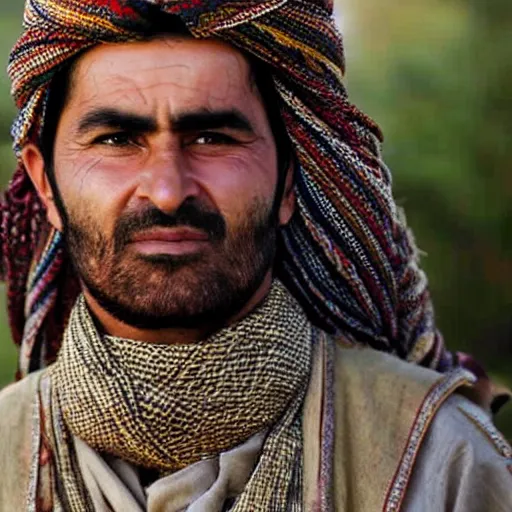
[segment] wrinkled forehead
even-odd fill
[[[164,98],[191,106],[195,103],[209,102],[211,107],[228,102],[239,103],[251,95],[257,95],[250,64],[244,55],[229,44],[215,40],[200,40],[167,36],[144,41],[99,45],[85,53],[76,64],[72,80],[72,96],[75,102],[85,105],[92,103],[113,103],[121,107],[124,103],[150,106],[151,102]]]

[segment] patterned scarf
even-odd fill
[[[151,344],[99,335],[83,298],[79,299],[72,313],[59,359],[43,380],[43,398],[52,427],[49,436],[52,440],[58,482],[66,481],[57,494],[65,510],[88,510],[88,499],[77,465],[70,433],[100,452],[114,455],[135,465],[160,471],[161,476],[232,449],[262,431],[271,429],[263,445],[259,465],[232,510],[299,510],[302,502],[302,405],[309,379],[312,353],[312,328],[297,302],[280,283],[275,282],[270,293],[260,307],[238,323],[197,344],[176,346]]]
[[[426,279],[417,262],[417,250],[392,196],[390,174],[379,157],[379,129],[349,102],[342,81],[344,62],[342,43],[332,16],[332,0],[27,0],[23,33],[11,56],[9,67],[13,93],[20,111],[12,130],[17,154],[28,141],[39,141],[51,79],[64,64],[84,50],[101,43],[135,40],[150,32],[153,19],[163,20],[162,13],[178,16],[195,38],[219,38],[267,65],[277,91],[280,112],[295,153],[296,214],[279,238],[276,275],[291,291],[316,325],[331,333],[342,333],[344,337],[442,371],[457,363],[444,349],[442,339],[435,327]],[[40,201],[21,162],[1,206],[0,276],[7,280],[9,314],[14,339],[20,346],[20,375],[44,366],[56,358],[70,309],[78,293],[77,280],[69,264],[61,234],[48,228]]]

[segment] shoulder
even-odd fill
[[[30,375],[18,382],[8,385],[0,391],[0,428],[4,427],[6,423],[12,423],[19,420],[30,410],[31,406],[35,399],[41,372],[37,372]]]
[[[452,446],[464,446],[475,453],[480,451],[484,454],[501,461],[505,464],[509,464],[512,472],[512,449],[504,437],[495,427],[490,416],[480,407],[461,395],[455,394],[448,398],[440,408],[429,430],[429,437],[426,441],[449,443]]]
[[[395,356],[365,347],[355,347],[344,345],[335,339],[334,344],[334,362],[336,386],[348,393],[364,394],[377,397],[382,401],[396,403],[397,399],[401,396],[420,401],[430,392],[439,387],[439,393],[444,393],[446,397],[456,388],[465,385],[472,385],[472,376],[464,370],[453,372],[447,375],[402,360]]]
[[[32,455],[33,415],[37,397],[40,372],[29,376],[18,382],[10,385],[0,391],[0,470],[5,469],[2,473],[2,482],[0,486],[0,510],[21,510],[26,506],[24,502],[30,476],[30,463]]]
[[[446,399],[458,389],[473,384],[473,376],[465,370],[457,370],[445,375],[401,360],[394,356],[366,348],[344,347],[335,341],[332,353],[333,363],[334,402],[336,416],[343,419],[343,429],[350,429],[350,438],[371,438],[378,444],[392,447],[388,452],[393,452],[395,460],[403,454],[405,449],[411,449],[410,436],[422,437]]]
[[[26,443],[27,436],[30,436],[32,428],[32,421],[38,395],[38,385],[41,375],[41,371],[28,376],[20,381],[9,385],[0,391],[0,468],[4,458],[8,458],[11,452],[21,445]]]
[[[472,375],[462,369],[443,374],[402,361],[393,356],[365,348],[355,348],[335,342],[332,352],[334,378],[336,498],[349,510],[367,510],[382,509],[382,497],[386,496],[385,503],[394,510],[398,503],[403,503],[401,510],[449,510],[453,512],[475,512],[489,509],[498,512],[512,510],[512,452],[507,442],[494,426],[485,411],[457,393],[473,383]],[[372,478],[372,493],[361,483],[369,473]]]
[[[471,385],[473,376],[464,370],[456,371],[446,375],[400,360],[394,356],[366,348],[347,347],[335,341],[332,347],[334,397],[335,457],[336,498],[348,510],[375,510],[383,508],[383,498],[390,508],[403,499],[416,458],[428,430],[445,401],[460,387]],[[371,493],[363,483],[370,474],[373,484]]]
[[[0,391],[0,468],[1,466],[1,457],[6,456],[7,452],[13,449],[12,447],[24,441],[27,434],[31,431],[32,419],[38,393],[38,385],[41,374],[41,371],[28,376],[20,381],[9,385]]]
[[[454,394],[445,401],[438,411],[427,432],[416,461],[409,488],[404,505],[404,510],[423,510],[427,505],[433,509],[470,512],[483,510],[508,511],[512,509],[512,449],[500,432],[494,426],[490,418],[485,411],[464,397]]]

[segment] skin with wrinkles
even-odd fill
[[[89,307],[108,334],[153,342],[187,342],[197,340],[218,327],[242,317],[264,298],[270,286],[277,228],[290,220],[294,203],[290,170],[283,198],[274,197],[278,179],[276,146],[263,101],[251,77],[250,65],[242,55],[226,43],[167,37],[149,41],[98,46],[81,57],[74,71],[71,90],[57,128],[53,169],[58,190],[53,190],[45,171],[45,163],[38,146],[28,145],[23,151],[23,161],[48,210],[48,220],[66,236],[70,252],[79,273]],[[59,208],[56,194],[60,197],[64,208]]]

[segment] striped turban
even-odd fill
[[[454,358],[444,350],[442,339],[436,329],[425,275],[418,266],[417,251],[402,216],[393,199],[390,174],[379,156],[380,133],[376,125],[349,102],[343,84],[344,60],[342,41],[333,19],[333,0],[27,0],[22,36],[11,53],[9,72],[19,113],[12,129],[17,156],[28,141],[36,142],[40,138],[51,79],[71,58],[97,44],[141,39],[150,29],[150,15],[160,11],[180,17],[194,38],[220,38],[269,68],[277,94],[277,103],[295,154],[296,214],[280,235],[275,272],[299,301],[316,324],[355,343],[361,343],[443,371],[455,365]],[[8,306],[13,338],[20,346],[20,375],[47,365],[56,357],[69,310],[78,293],[77,279],[70,265],[61,234],[48,226],[42,205],[20,161],[1,208],[1,272],[8,285]]]

